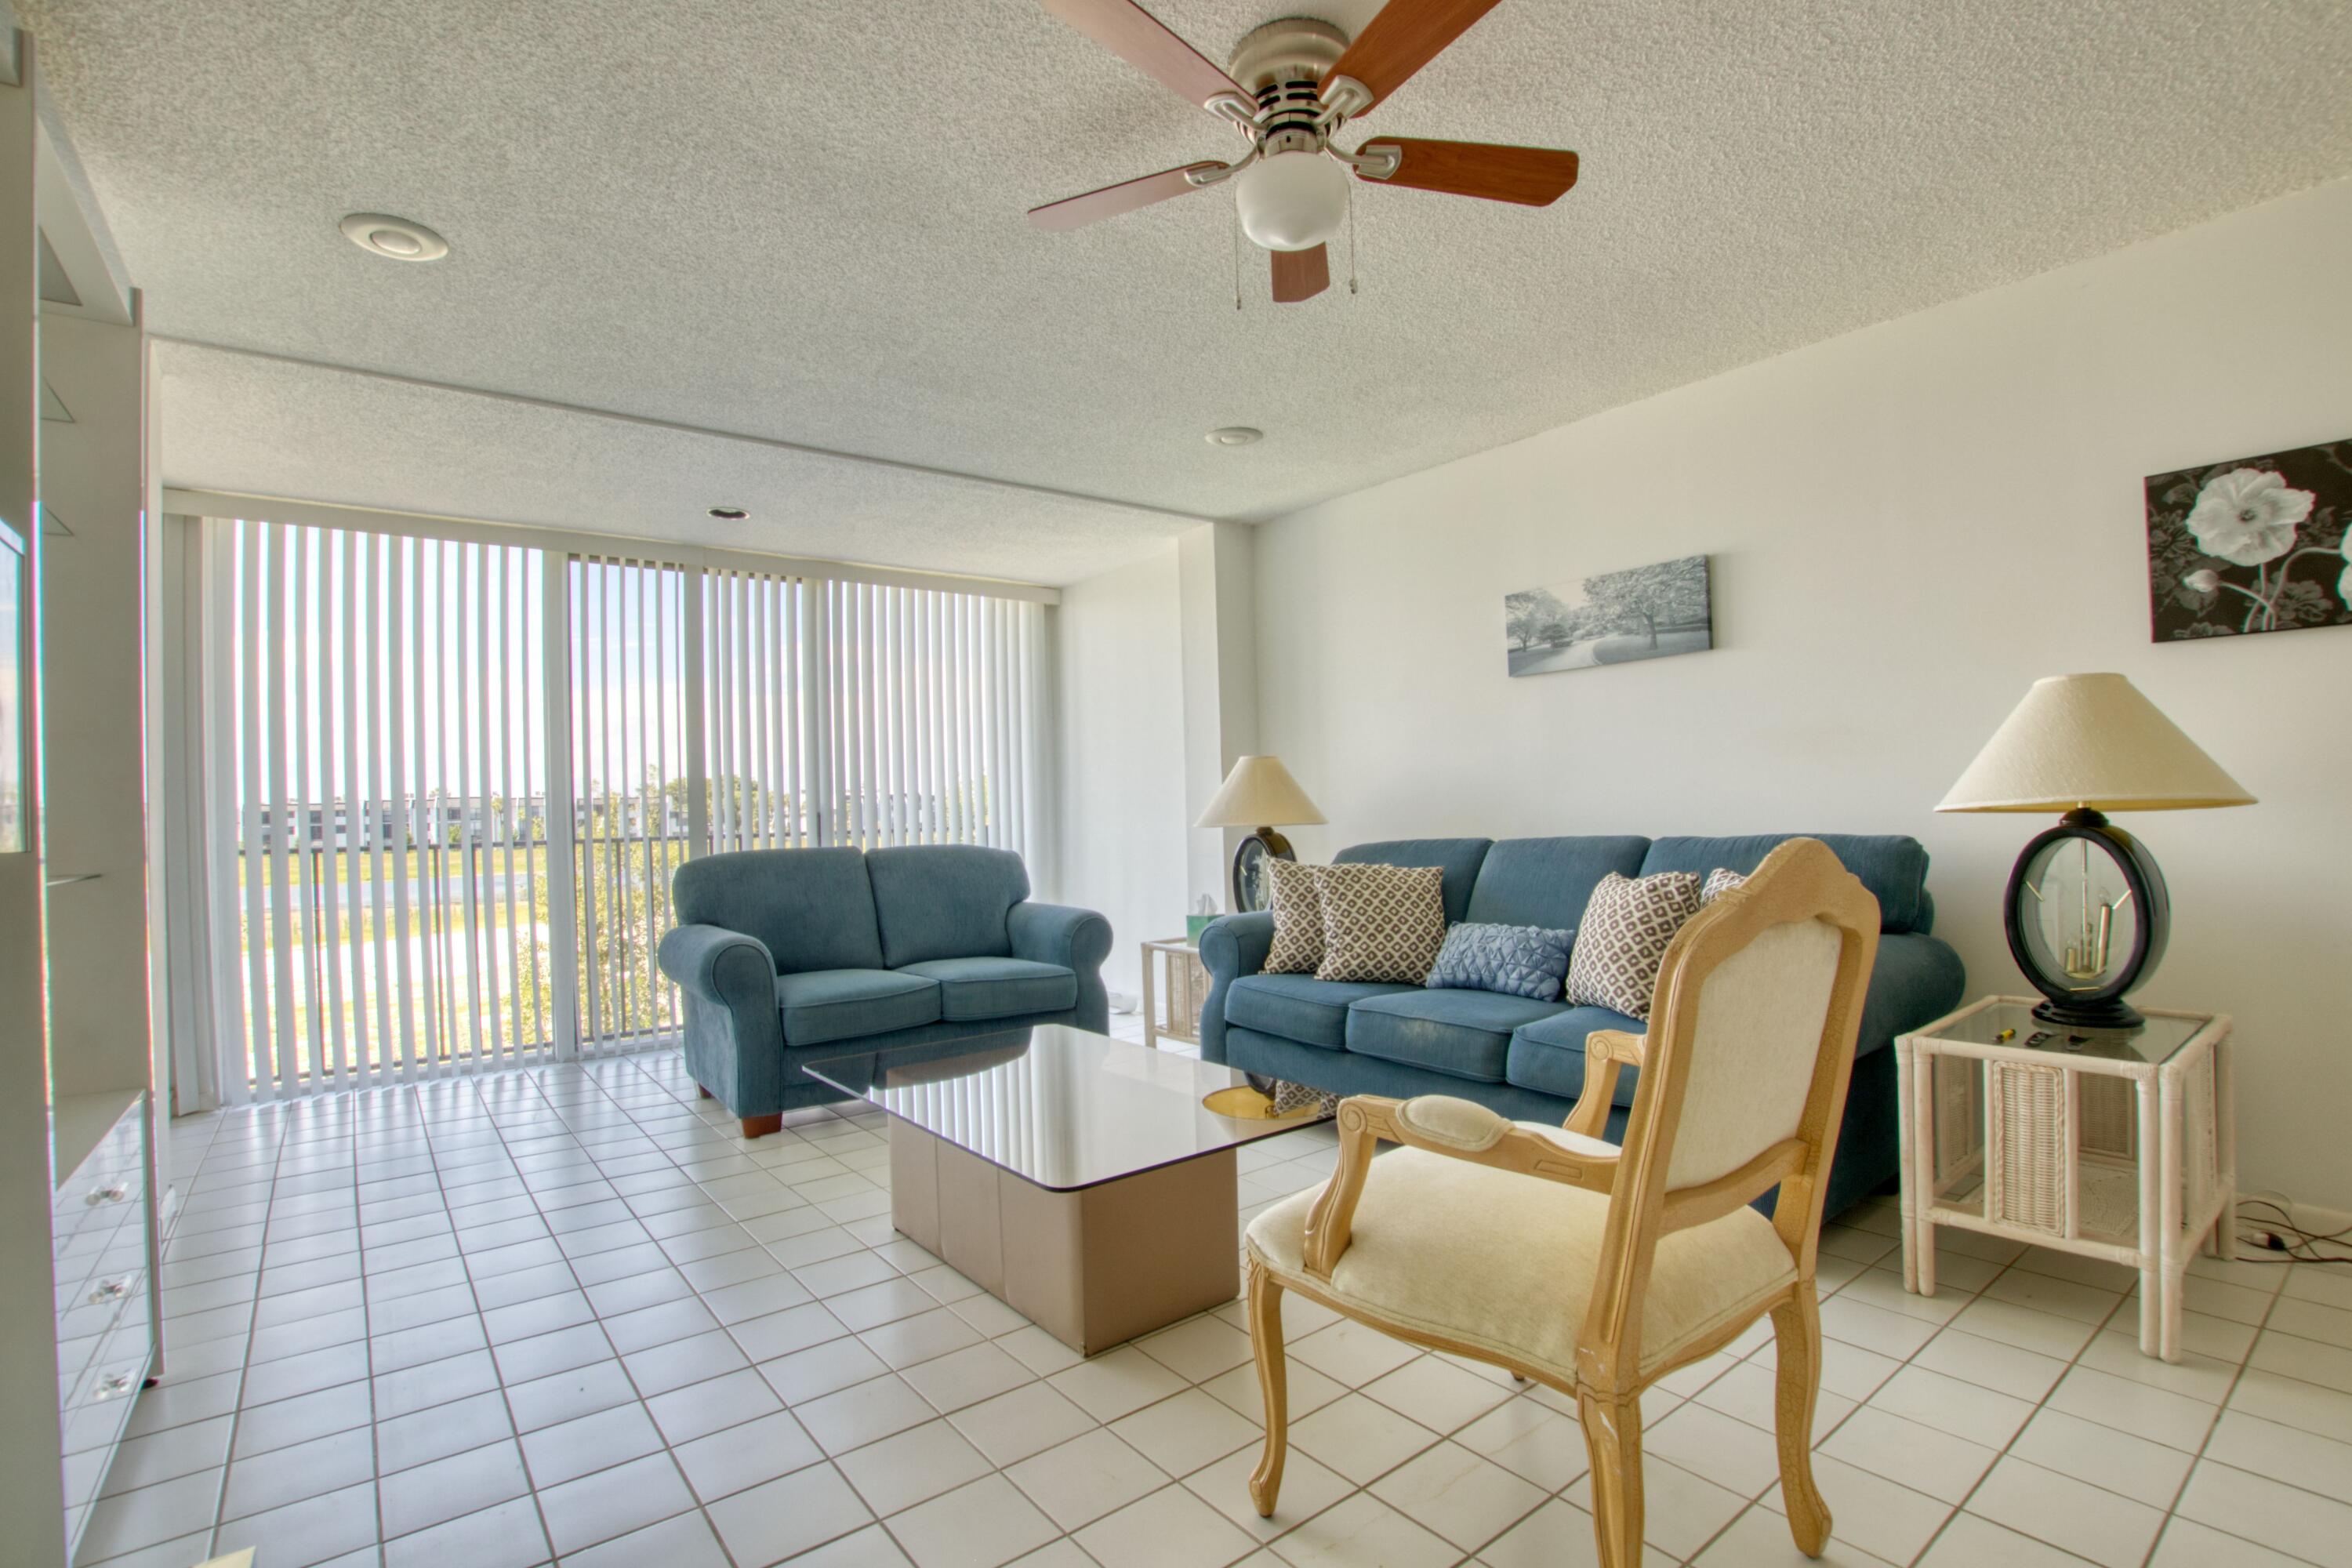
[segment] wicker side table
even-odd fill
[[[1198,1044],[1198,1016],[1209,992],[1209,978],[1194,944],[1183,939],[1160,939],[1141,943],[1141,1005],[1145,1046],[1157,1049],[1160,1038],[1189,1044]]]
[[[2144,1027],[2129,1034],[2071,1030],[2034,1019],[2029,999],[1987,997],[1896,1041],[1906,1287],[1922,1295],[1935,1294],[1935,1227],[1948,1225],[2126,1264],[2140,1271],[2142,1352],[2175,1363],[2180,1356],[2182,1279],[2189,1256],[2208,1240],[2221,1258],[2235,1257],[2236,1159],[2230,1017],[2147,1009]]]

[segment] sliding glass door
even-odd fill
[[[280,1094],[455,1063],[513,1061],[548,1039],[550,984],[539,889],[545,877],[540,552],[506,547],[236,522],[212,552],[220,569],[209,587],[223,652],[209,776],[215,847],[211,950],[223,973],[223,1082]]]
[[[1041,812],[1044,619],[1039,605],[931,588],[547,551],[501,541],[433,539],[252,521],[206,521],[203,568],[204,752],[190,779],[205,798],[212,1049],[225,1101],[667,1043],[680,1026],[678,997],[655,964],[677,865],[709,849],[970,841],[1025,851]]]

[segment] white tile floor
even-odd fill
[[[1086,1363],[891,1230],[881,1119],[820,1110],[748,1146],[668,1053],[318,1100],[182,1121],[174,1133],[185,1205],[166,1254],[172,1374],[142,1399],[80,1558],[121,1568],[184,1568],[215,1552],[257,1545],[260,1568],[477,1568],[916,1564],[920,1568],[1160,1568],[1576,1564],[1592,1561],[1583,1444],[1565,1402],[1478,1366],[1416,1352],[1290,1300],[1294,1445],[1276,1520],[1256,1520],[1243,1486],[1258,1443],[1258,1399],[1237,1303]],[[1890,1204],[1853,1212],[1824,1236],[1826,1362],[1817,1467],[1837,1521],[1830,1563],[2352,1564],[2352,1271],[2200,1262],[2184,1363],[2140,1357],[2127,1276],[2047,1253],[1954,1237],[1934,1300],[1903,1292]],[[1800,1563],[1778,1513],[1769,1339],[1758,1333],[1658,1389],[1647,1411],[1652,1563]],[[1243,1209],[1324,1179],[1335,1148],[1320,1128],[1245,1150]]]

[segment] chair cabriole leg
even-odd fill
[[[1785,1510],[1793,1541],[1805,1556],[1817,1557],[1824,1550],[1832,1530],[1832,1515],[1817,1487],[1811,1461],[1811,1445],[1819,1384],[1821,1342],[1818,1300],[1811,1280],[1801,1280],[1791,1299],[1771,1309],[1778,1366],[1776,1397],[1776,1435]]]
[[[1265,1436],[1262,1456],[1249,1480],[1250,1496],[1259,1516],[1270,1518],[1275,1511],[1286,1453],[1286,1354],[1281,1319],[1281,1287],[1254,1257],[1250,1259],[1247,1279],[1247,1310],[1265,1416]]]
[[[1643,1553],[1643,1507],[1641,1413],[1637,1396],[1606,1397],[1580,1386],[1578,1392],[1579,1411],[1591,1467],[1596,1542],[1601,1568],[1639,1568]]]

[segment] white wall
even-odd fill
[[[1258,531],[1260,742],[1281,756],[1333,821],[1294,835],[1309,859],[1360,839],[1408,834],[1704,833],[1809,829],[1913,833],[1931,848],[1940,929],[1968,961],[1972,992],[2022,989],[2000,937],[1997,906],[2011,861],[2037,820],[1934,815],[1931,808],[2036,676],[2120,669],[2260,798],[2252,809],[2126,816],[2168,871],[2177,911],[2171,955],[2137,1000],[2237,1016],[2245,1181],[2342,1210],[2352,1201],[2352,818],[2351,627],[2151,646],[2140,481],[2148,473],[2352,436],[2352,185],[2341,182],[2078,266],[1870,329],[1293,515]],[[1698,552],[1715,558],[1716,652],[1514,680],[1504,674],[1501,597],[1508,591]]]
[[[1184,688],[1185,822],[1199,821],[1238,758],[1257,752],[1258,676],[1255,660],[1254,529],[1236,522],[1215,522],[1191,531],[1178,538],[1178,577]],[[1230,868],[1233,855],[1246,828],[1189,828],[1185,907],[1194,910],[1204,897],[1213,910],[1224,910],[1231,902]]]
[[[1183,661],[1180,633],[1177,545],[1171,541],[1147,559],[1066,587],[1055,615],[1059,811],[1049,897],[1102,911],[1114,926],[1114,946],[1104,973],[1110,990],[1133,994],[1139,988],[1139,942],[1183,933],[1187,827],[1185,779]]]

